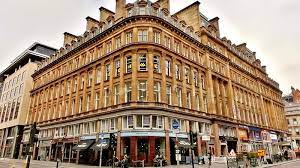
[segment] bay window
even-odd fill
[[[123,128],[128,129],[132,129],[134,127],[133,124],[133,116],[131,115],[129,116],[124,116],[123,119]]]
[[[156,82],[158,81],[154,82],[154,101],[156,102],[160,102],[160,82]]]
[[[150,115],[137,115],[136,118],[136,124],[137,128],[150,128]]]
[[[131,82],[126,82],[125,85],[125,102],[127,103],[131,101],[131,97],[132,91]]]
[[[154,72],[159,73],[160,71],[160,60],[159,56],[154,56],[153,62],[154,66]]]
[[[142,30],[138,30],[138,41],[140,42],[144,42],[148,41],[148,30],[144,29],[140,29]]]
[[[141,101],[146,101],[147,99],[147,88],[146,90],[147,86],[147,81],[143,80],[144,81],[138,81],[138,100]]]
[[[146,54],[140,54],[139,59],[139,70],[142,71],[147,71],[147,58]]]
[[[131,73],[132,71],[132,56],[128,56],[127,58],[126,56],[126,73]]]

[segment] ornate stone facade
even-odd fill
[[[283,104],[278,83],[269,78],[265,68],[256,57],[254,52],[250,51],[245,44],[236,45],[226,38],[220,38],[218,18],[208,20],[199,10],[200,3],[196,2],[174,14],[170,15],[169,0],[160,0],[156,2],[142,0],[126,4],[126,0],[117,0],[116,13],[100,7],[100,21],[87,17],[87,30],[81,37],[66,32],[64,46],[56,54],[45,60],[33,76],[34,80],[34,87],[31,92],[30,107],[27,123],[37,122],[41,132],[40,143],[46,142],[45,147],[36,150],[35,155],[43,155],[45,159],[61,158],[63,153],[67,152],[66,156],[80,161],[80,152],[73,152],[72,147],[79,142],[93,139],[98,143],[99,136],[107,137],[108,133],[115,132],[118,138],[117,157],[121,158],[124,154],[130,155],[131,161],[144,159],[147,164],[151,164],[156,152],[162,152],[169,163],[174,163],[175,155],[174,147],[177,141],[173,141],[176,136],[187,140],[190,131],[198,137],[194,152],[196,156],[206,155],[209,149],[216,156],[224,156],[231,150],[241,152],[246,144],[246,150],[256,150],[249,143],[252,128],[259,132],[263,130],[276,132],[278,136],[288,131],[283,108]],[[180,130],[177,135],[172,128],[172,123],[175,118],[180,124]],[[190,150],[182,149],[180,153],[184,156],[189,156]],[[98,152],[94,153],[93,158],[97,158]]]

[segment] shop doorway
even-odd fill
[[[228,152],[231,152],[231,150],[234,150],[235,154],[237,151],[237,141],[227,141]]]
[[[148,154],[149,152],[149,142],[147,138],[138,138],[137,145],[138,156],[138,160],[144,160],[146,164],[147,163],[149,162]]]

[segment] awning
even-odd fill
[[[73,147],[73,150],[80,151],[81,150],[85,150],[89,148],[94,142],[94,140],[88,140],[86,141],[80,141],[78,145],[77,143],[77,145]]]
[[[101,150],[101,146],[103,150],[104,149],[108,149],[109,145],[109,139],[104,139],[102,140],[101,140],[93,145],[91,148],[91,149],[96,150]]]
[[[184,138],[177,138],[178,142],[177,146],[178,144],[178,147],[186,148],[190,148],[191,146],[190,141],[188,139]],[[176,144],[176,138],[172,138],[172,139]]]

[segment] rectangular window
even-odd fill
[[[123,119],[123,128],[128,129],[132,129],[133,127],[133,116],[131,115],[129,116],[124,116]]]
[[[115,77],[119,77],[120,75],[120,60],[116,60],[115,63]]]
[[[136,118],[137,119],[136,122],[136,126],[139,128],[150,128],[150,115],[137,115]]]
[[[20,98],[21,100],[20,96],[17,100],[16,104],[15,115],[14,113],[14,118],[15,120],[18,116],[20,107]],[[4,112],[4,111],[3,110],[3,112]],[[4,115],[4,114],[3,113],[3,115]]]
[[[201,79],[202,89],[205,89],[206,87],[205,83],[205,79],[204,75],[201,75]]]
[[[160,44],[160,39],[161,33],[157,31],[154,31],[153,39],[154,43],[156,43]]]
[[[142,71],[147,71],[147,59],[146,54],[140,54],[139,59],[139,70]]]
[[[106,132],[108,131],[108,126],[109,128],[108,124],[108,120],[106,118],[105,120],[101,120],[101,131]]]
[[[138,30],[138,41],[140,42],[144,42],[148,41],[148,30],[144,29],[140,30]]]
[[[154,98],[155,102],[160,102],[160,82],[154,82]]]
[[[88,73],[88,87],[91,87],[93,82],[93,72],[91,71],[89,72]]]
[[[83,123],[83,134],[90,134],[90,127],[89,123]]]
[[[180,42],[176,41],[175,40],[174,44],[175,42],[174,47],[175,52],[180,53]]]
[[[77,78],[74,78],[74,85],[73,92],[76,92],[77,90],[78,85],[77,80]]]
[[[171,38],[167,36],[165,36],[165,45],[167,48],[171,48]]]
[[[96,82],[98,85],[101,81],[101,67],[99,67],[98,69],[97,67],[96,74]]]
[[[125,102],[127,103],[131,101],[132,90],[131,83],[132,82],[126,82],[125,85]]]
[[[180,80],[181,79],[181,75],[180,68],[181,66],[177,64],[176,64],[175,68],[175,72],[176,74],[175,75],[177,80]]]
[[[75,107],[76,103],[75,105],[76,102],[74,98],[72,101],[72,108],[71,106],[72,109],[71,110],[72,114],[70,115],[74,115],[75,113]]]
[[[83,99],[82,95],[79,99],[79,112],[80,114],[83,110]]]
[[[90,133],[96,133],[97,131],[97,123],[98,122],[94,121],[89,123],[90,125]]]
[[[96,92],[95,97],[95,109],[101,108],[100,107],[100,92]]]
[[[194,71],[194,76],[193,74],[194,78],[194,83],[197,88],[198,86],[198,80],[199,82],[198,72],[196,71]]]
[[[69,79],[67,82],[67,87],[66,94],[70,94],[71,90],[71,81]]]
[[[104,99],[105,97],[104,101],[104,105],[106,108],[109,104],[109,88],[105,88],[104,91]]]
[[[106,53],[108,53],[112,52],[112,42],[110,41],[106,43]]]
[[[83,87],[84,89],[85,79],[84,75],[81,76],[81,81],[80,88],[82,91]]]
[[[171,61],[169,60],[165,60],[166,74],[167,76],[171,76]]]
[[[115,43],[116,41],[116,49],[117,49],[121,47],[121,37],[119,37],[121,36],[117,37]]]
[[[177,103],[179,107],[182,107],[182,98],[181,93],[182,95],[182,89],[178,87],[176,89]]]
[[[190,83],[190,69],[187,67],[185,67],[185,75],[186,83],[190,84],[188,83]]]
[[[110,131],[114,131],[116,128],[116,119],[114,118],[110,119],[109,118],[110,124],[109,123]]]
[[[167,101],[167,102],[170,106],[172,103],[172,95],[171,97],[172,93],[172,90],[171,85],[167,85],[166,89]]]
[[[154,56],[153,60],[154,68],[154,72],[159,73],[160,73],[160,57],[158,56]]]
[[[146,90],[147,86],[147,81],[138,81],[138,100],[141,101],[146,101],[147,99],[147,88]]]
[[[163,128],[163,117],[161,116],[152,116],[152,128],[156,128],[161,129]]]
[[[87,108],[86,110],[89,111],[91,108],[91,94],[88,94],[87,97],[86,109]]]
[[[200,99],[198,94],[197,93],[195,102],[196,104],[196,108],[199,112],[200,108]]]
[[[132,43],[132,39],[133,35],[132,37],[132,31],[128,32],[126,34],[126,44],[128,44]]]
[[[110,80],[110,64],[107,64],[106,67],[106,73],[105,80]]]
[[[191,109],[191,92],[188,91],[187,94],[186,103],[186,107],[190,109]]]
[[[133,57],[129,56],[127,57],[126,58],[126,73],[131,73],[132,71],[132,58]]]
[[[115,105],[119,104],[119,85],[115,85],[114,90],[114,105]]]

